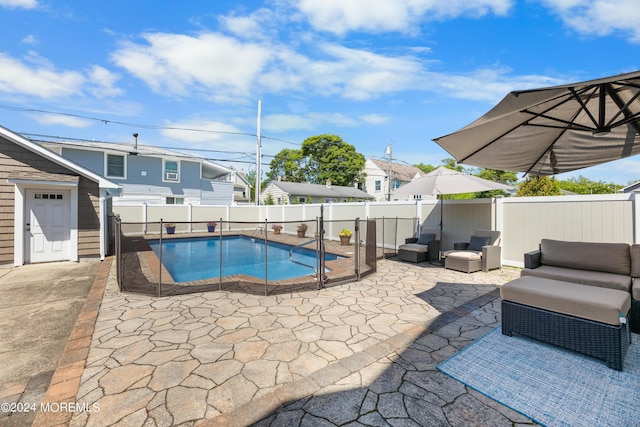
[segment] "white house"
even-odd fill
[[[364,170],[366,177],[364,185],[359,185],[359,188],[375,198],[375,201],[384,201],[389,200],[390,186],[391,183],[391,191],[424,175],[424,173],[417,167],[393,163],[389,164],[389,162],[381,160],[367,159],[365,165]],[[392,195],[390,200],[412,200],[412,196],[400,196]],[[388,178],[390,173],[391,179]]]

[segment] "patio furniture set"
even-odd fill
[[[573,242],[542,239],[538,250],[525,254],[525,267],[521,272],[521,277],[502,286],[502,333],[509,336],[516,333],[604,360],[610,368],[622,371],[626,354],[631,341],[631,332],[640,333],[640,246],[621,243],[601,243]],[[442,253],[445,268],[466,272],[485,271],[500,267],[500,231],[476,230],[468,243],[455,243],[453,250]],[[409,238],[398,250],[398,260],[414,262],[435,262],[441,253],[439,229],[422,228],[418,237]]]
[[[521,273],[521,277],[506,284],[501,288],[502,304],[502,333],[509,336],[515,333],[563,347],[604,360],[611,369],[622,370],[626,354],[631,341],[631,331],[640,333],[640,278],[640,246],[616,243],[600,243],[572,242],[542,239],[539,250],[525,254],[525,267]]]
[[[501,264],[500,232],[492,230],[476,230],[468,242],[462,242],[454,243],[454,249],[442,253],[445,268],[470,273],[478,271],[487,271],[500,268]],[[403,261],[408,261],[416,263],[423,262],[435,262],[440,261],[441,246],[440,229],[422,227],[418,236],[406,239],[404,244],[398,247],[398,260]]]

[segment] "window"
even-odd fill
[[[166,197],[166,204],[184,204],[184,198],[182,197],[174,197],[170,196],[172,197]]]
[[[106,157],[106,176],[114,178],[125,178],[125,169],[126,171],[125,162],[125,155],[107,154]]]
[[[326,203],[337,203],[337,199],[335,198],[325,198],[324,201]]]
[[[163,181],[178,182],[180,177],[179,176],[179,162],[170,160],[163,160]]]
[[[398,189],[400,187],[400,183],[399,180],[395,179],[393,183],[393,187],[394,189]]]
[[[381,191],[381,182],[380,180],[376,180],[375,183],[375,191]]]
[[[45,199],[56,200],[60,200],[64,199],[62,194],[57,194],[39,193],[35,193],[34,196],[35,199]]]
[[[306,204],[306,196],[299,196],[298,199],[298,203],[304,204],[305,202]]]

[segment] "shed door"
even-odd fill
[[[70,260],[70,191],[44,190],[27,190],[27,196],[25,212],[26,216],[25,221],[26,228],[25,239],[25,253],[27,262],[40,262]]]

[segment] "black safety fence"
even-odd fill
[[[171,221],[162,219],[152,222],[122,222],[119,216],[113,217],[114,245],[118,286],[122,291],[143,293],[158,296],[238,288],[247,292],[255,292],[260,287],[265,295],[314,287],[319,290],[329,285],[357,280],[376,271],[378,258],[393,256],[404,239],[413,235],[417,226],[417,220],[413,218],[378,218],[324,221],[321,209],[321,215],[311,220],[281,221],[231,221],[220,218],[203,221]]]

